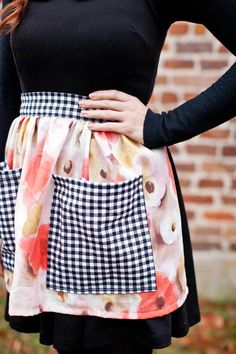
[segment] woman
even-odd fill
[[[185,210],[176,171],[168,146],[190,138],[230,119],[236,115],[236,63],[218,81],[196,97],[169,112],[155,113],[146,106],[152,93],[160,53],[169,25],[179,20],[203,23],[232,53],[236,54],[235,31],[236,0],[221,0],[193,1],[155,0],[129,1],[18,0],[13,2],[5,1],[1,29],[7,24],[12,33],[1,38],[1,136],[2,224],[2,255],[5,281],[8,292],[5,315],[12,328],[22,332],[40,332],[40,343],[53,346],[61,353],[151,353],[153,348],[162,348],[171,344],[171,337],[180,337],[187,334],[189,327],[199,322],[200,318],[191,246]]]

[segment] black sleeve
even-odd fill
[[[20,99],[21,89],[17,72],[10,45],[10,35],[3,35],[1,32],[0,37],[0,161],[4,160],[5,145],[9,128],[13,119],[19,115],[20,103]],[[7,0],[2,2],[4,6],[10,1]]]
[[[218,80],[205,90],[195,97],[185,102],[174,109],[167,112],[155,113],[149,107],[145,117],[143,133],[144,145],[151,149],[174,144],[191,138],[203,132],[215,127],[236,116],[236,63],[234,63]],[[151,0],[159,4],[159,10],[165,21],[168,21],[168,25],[178,20],[204,24],[212,34],[226,47],[235,55],[236,51],[236,0],[159,0]]]

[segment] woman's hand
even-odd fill
[[[91,93],[89,96],[90,99],[81,100],[79,103],[82,108],[87,108],[92,110],[80,111],[83,117],[99,119],[110,120],[115,122],[109,122],[97,123],[89,122],[88,126],[91,130],[100,131],[108,131],[121,133],[131,138],[139,143],[144,144],[143,137],[143,129],[145,116],[148,108],[136,97],[121,91],[115,90],[101,90]]]

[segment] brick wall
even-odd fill
[[[223,296],[235,296],[236,284],[233,268],[236,264],[236,117],[226,123],[186,141],[170,146],[181,183],[188,216],[194,253],[199,290],[203,295],[214,297],[216,293]],[[200,93],[224,73],[235,60],[234,56],[202,25],[182,22],[176,22],[169,30],[162,53],[154,90],[149,105],[154,111],[159,112],[171,109]],[[216,283],[209,288],[209,282],[214,272]],[[218,266],[218,274],[215,273]]]

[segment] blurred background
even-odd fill
[[[202,321],[193,327],[185,338],[178,339],[173,338],[172,346],[163,350],[152,351],[156,354],[211,354],[236,353],[236,278],[235,274],[236,266],[236,117],[220,126],[182,143],[171,146],[171,150],[177,169],[181,184],[188,216],[194,255],[198,289],[202,315]],[[161,56],[155,87],[149,105],[156,112],[166,111],[174,108],[178,105],[198,94],[220,77],[233,63],[235,59],[233,55],[201,25],[176,21],[169,30]],[[23,353],[56,353],[52,348],[44,346],[38,344],[38,334],[20,334],[9,328],[8,323],[3,320],[3,316],[5,292],[4,287],[0,285],[0,354]]]

